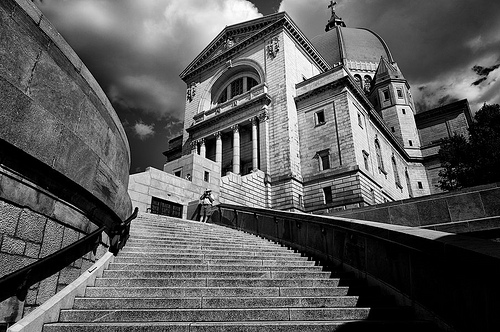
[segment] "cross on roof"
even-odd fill
[[[328,8],[331,8],[332,13],[332,17],[335,13],[335,7],[337,4],[337,2],[335,1],[330,0],[330,5],[329,3]]]

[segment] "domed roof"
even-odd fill
[[[352,62],[373,63],[378,64],[382,56],[392,64],[393,59],[388,47],[381,37],[371,30],[363,28],[350,28],[337,25],[326,32],[313,38],[311,42],[329,64],[333,66],[339,63],[345,64],[347,61]]]

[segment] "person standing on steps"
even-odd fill
[[[202,222],[206,223],[211,212],[211,208],[213,205],[214,199],[211,193],[211,190],[207,188],[203,194],[200,198],[201,210],[202,208],[201,215],[201,222]]]

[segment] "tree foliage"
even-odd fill
[[[495,182],[500,182],[500,105],[497,104],[491,105],[484,104],[474,117],[474,121],[468,130],[470,134],[468,138],[461,135],[455,135],[449,138],[443,140],[439,153],[439,157],[443,168],[439,173],[440,178],[438,187],[444,190],[451,190]]]

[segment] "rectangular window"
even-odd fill
[[[315,124],[316,126],[321,125],[325,123],[325,115],[323,110],[322,110],[315,113]]]
[[[359,113],[357,114],[358,118],[358,124],[362,129],[363,127],[363,116]]]
[[[388,101],[390,97],[389,96],[389,90],[385,90],[383,91],[384,101]]]
[[[409,140],[409,146],[413,146],[412,140]]]
[[[397,95],[399,99],[403,99],[403,93],[402,89],[398,88],[397,91]]]
[[[405,109],[402,109],[402,114],[406,114],[406,113]]]
[[[417,182],[418,186],[419,189],[423,189],[423,185],[422,182],[419,181]]]
[[[324,203],[327,204],[332,203],[333,201],[332,190],[330,186],[328,187],[324,187],[323,189],[324,199]]]
[[[329,154],[325,154],[327,155],[322,155],[321,158],[322,170],[325,170],[330,168]]]
[[[182,169],[183,168],[174,170],[174,175],[178,177],[182,177]]]
[[[207,171],[205,171],[204,174],[204,181],[206,182],[210,182],[210,173]]]
[[[325,170],[330,169],[330,156],[329,151],[327,148],[326,150],[320,151],[316,153],[316,157],[318,158],[319,164],[319,170],[321,171]]]
[[[395,132],[395,128],[393,127],[391,127],[391,131],[394,133]]]

